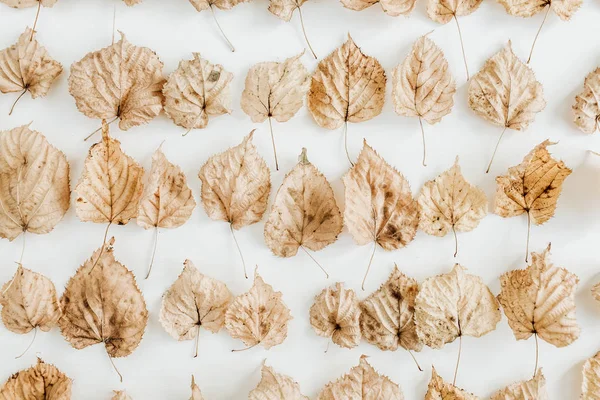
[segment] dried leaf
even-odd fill
[[[509,324],[517,340],[525,340],[535,334],[547,342],[557,347],[563,347],[569,345],[579,337],[580,329],[576,321],[575,290],[579,280],[577,276],[565,269],[553,266],[549,260],[550,245],[541,254],[532,252],[532,261],[530,266],[523,270],[512,270],[500,276],[501,290],[498,299],[503,308]]]
[[[11,7],[19,9],[23,8],[36,7],[40,5],[46,7],[52,7],[59,0],[0,0],[0,3],[3,3]]]
[[[189,400],[204,400],[204,399],[198,386],[195,382],[194,376],[192,375],[191,385],[192,395]]]
[[[465,273],[466,269],[457,263],[451,272],[426,279],[421,286],[420,291],[416,298],[415,311],[415,318],[417,333],[421,341],[429,347],[438,349],[462,336],[480,337],[494,330],[501,317],[498,301],[480,277]]]
[[[282,343],[287,336],[287,326],[292,317],[288,308],[283,301],[281,292],[275,292],[271,286],[265,283],[261,277],[255,271],[254,283],[249,291],[235,298],[225,314],[225,327],[233,338],[242,340],[250,348],[260,344],[267,349]]]
[[[324,175],[312,164],[308,161],[305,148],[299,158],[299,162],[285,177],[275,197],[272,208],[264,228],[265,242],[274,254],[281,257],[290,257],[297,254],[298,249],[302,246],[314,251],[320,250],[336,241],[343,228],[343,219],[335,200],[333,190]]]
[[[78,110],[89,118],[104,119],[120,119],[119,126],[121,130],[127,130],[132,127],[147,123],[159,114],[162,109],[163,96],[162,91],[164,80],[162,74],[163,64],[155,53],[148,48],[134,46],[126,40],[125,35],[121,32],[121,39],[110,46],[94,52],[89,53],[82,59],[71,66],[71,72],[69,78],[69,92],[74,97]]]
[[[216,7],[223,10],[228,10],[239,4],[249,1],[250,0],[190,0],[190,3],[195,7],[197,11],[207,10],[213,7]]]
[[[77,194],[76,205],[76,215],[84,222],[106,223],[124,225],[137,216],[139,202],[143,192],[142,181],[144,170],[134,159],[122,152],[119,141],[110,137],[107,124],[103,120],[102,140],[91,147],[85,162],[83,172],[75,189]]]
[[[202,327],[214,333],[218,332],[225,324],[225,313],[232,300],[232,295],[224,283],[204,275],[198,271],[190,260],[185,260],[183,271],[172,285],[163,295],[159,319],[162,326],[172,337],[180,341],[197,338]]]
[[[582,391],[581,400],[600,400],[600,352],[593,357],[589,359],[584,363],[582,371],[583,378],[582,385]]]
[[[142,2],[142,0],[124,0],[125,4],[128,6],[133,6]]]
[[[370,343],[378,347],[382,350],[389,350],[394,351],[401,347],[407,350],[421,351],[422,344],[417,335],[414,317],[415,302],[419,289],[417,281],[401,273],[396,265],[394,269],[387,281],[381,285],[379,289],[370,295],[360,303],[361,314],[360,319],[360,324],[363,337]]]
[[[0,306],[2,306],[1,320],[9,331],[23,335],[36,328],[46,332],[58,325],[61,312],[54,284],[44,276],[19,265],[14,277],[0,289]]]
[[[600,283],[597,283],[592,289],[592,296],[593,296],[595,300],[600,301]]]
[[[132,400],[132,398],[124,391],[114,391],[114,395],[112,399],[113,400]],[[130,5],[134,5],[132,4],[127,4]]]
[[[416,0],[340,0],[344,7],[356,11],[361,11],[379,2],[384,12],[390,16],[410,15],[416,4]]]
[[[319,336],[331,338],[334,343],[341,347],[350,348],[356,347],[360,343],[361,335],[361,331],[359,323],[360,317],[360,313],[359,304],[355,292],[351,289],[344,289],[342,283],[338,282],[334,285],[324,289],[319,295],[315,296],[314,304],[310,307],[310,322],[314,330]]]
[[[378,400],[382,399],[391,400],[404,400],[401,388],[387,377],[378,373],[367,361],[367,356],[362,355],[358,366],[354,367],[345,375],[339,378],[337,381],[328,383],[318,395],[318,400],[336,400],[340,399],[351,400]]]
[[[418,199],[420,214],[419,228],[428,234],[442,237],[452,231],[456,237],[456,232],[469,232],[477,227],[481,219],[486,216],[488,205],[487,198],[483,190],[467,182],[461,172],[457,157],[453,166],[431,181],[427,181],[421,190]],[[458,245],[456,240],[455,257],[458,250]]]
[[[0,399],[5,400],[43,399],[46,400],[70,400],[72,383],[71,379],[64,374],[53,365],[45,363],[39,357],[36,365],[12,375],[0,388]]]
[[[59,150],[50,144],[42,134],[36,131],[32,131],[28,126],[23,126],[7,131],[0,132],[0,199],[0,237],[7,238],[12,241],[22,233],[27,232],[42,234],[48,233],[60,222],[70,205],[69,165],[66,156]]]
[[[548,395],[546,389],[546,381],[540,368],[538,370],[533,378],[529,380],[515,383],[495,393],[491,396],[490,400],[548,400]]]
[[[137,348],[143,336],[148,320],[148,313],[144,299],[136,283],[133,273],[115,259],[113,252],[114,237],[105,244],[104,249],[97,249],[94,253],[77,271],[68,283],[61,299],[63,314],[59,322],[63,336],[75,349],[82,349],[92,345],[103,343],[110,358],[128,356]]]
[[[482,1],[483,0],[470,0],[466,1],[448,0],[428,0],[427,5],[427,14],[429,18],[438,23],[445,24],[449,22],[454,18],[469,15],[478,9]]]
[[[600,129],[600,68],[597,68],[586,76],[584,83],[584,88],[582,92],[576,96],[576,102],[573,108],[575,116],[574,122],[582,132],[591,134]]]
[[[303,395],[300,391],[299,384],[290,377],[276,372],[270,367],[263,364],[261,371],[261,380],[255,389],[250,392],[248,396],[248,400],[308,400],[309,398]]]
[[[176,124],[189,130],[205,128],[209,121],[209,116],[217,116],[231,113],[230,84],[233,78],[233,74],[224,70],[223,66],[219,64],[212,64],[201,57],[199,53],[193,53],[194,59],[181,61],[178,67],[169,77],[163,88],[165,100],[164,106],[165,112]]]
[[[479,400],[478,397],[459,388],[452,384],[446,382],[437,374],[436,370],[432,366],[432,377],[429,383],[427,392],[424,400]]]
[[[540,12],[549,7],[548,12],[551,8],[561,19],[565,21],[569,20],[582,4],[584,0],[550,0],[552,1],[539,0],[524,2],[517,0],[499,0],[499,1],[510,15],[522,17],[530,17]]]

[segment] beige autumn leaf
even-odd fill
[[[273,368],[263,364],[261,371],[261,380],[255,389],[250,392],[248,396],[248,400],[308,400],[309,398],[301,393],[300,388],[298,383],[294,381],[291,377],[275,372]]]
[[[598,68],[586,75],[583,91],[576,96],[576,101],[573,107],[575,117],[574,122],[581,131],[590,134],[600,130],[600,68]]]
[[[530,222],[540,226],[554,216],[564,180],[571,174],[572,170],[566,166],[563,161],[558,161],[551,156],[546,146],[557,144],[546,140],[534,148],[523,160],[521,164],[509,168],[507,174],[496,178],[497,185],[494,209],[494,213],[505,218],[527,214],[528,222],[526,260],[527,262]]]
[[[114,391],[114,395],[112,398],[112,400],[132,400],[132,398],[124,391]],[[133,5],[132,3],[131,5]]]
[[[70,205],[69,164],[65,155],[59,150],[50,144],[41,133],[31,130],[27,124],[8,131],[0,132],[0,200],[0,237],[13,240],[24,232],[43,234],[50,232],[60,222]]]
[[[316,296],[313,304],[310,309],[310,322],[314,330],[319,336],[331,338],[334,343],[341,347],[350,348],[356,347],[360,342],[361,337],[360,320],[360,312],[358,300],[355,292],[351,289],[344,289],[342,283],[338,282],[335,285],[325,288],[320,294]]]
[[[164,329],[174,338],[180,341],[196,339],[197,344],[199,341],[200,329],[204,328],[214,333],[220,331],[225,322],[225,313],[232,300],[232,295],[224,283],[200,273],[190,260],[185,260],[183,272],[165,293],[162,298],[159,320]],[[196,347],[196,357],[199,352]]]
[[[386,282],[381,285],[379,289],[371,294],[360,303],[361,314],[360,323],[362,335],[365,340],[381,349],[394,351],[401,347],[409,351],[418,351],[422,350],[422,344],[416,332],[416,327],[414,317],[415,301],[419,290],[419,286],[416,280],[407,276],[400,271],[396,265],[393,271]]]
[[[410,53],[402,63],[393,70],[392,97],[395,112],[399,115],[409,117],[418,117],[421,128],[423,128],[421,119],[430,124],[438,123],[446,115],[450,113],[454,103],[453,97],[456,92],[456,84],[449,70],[448,63],[439,47],[431,40],[425,36],[421,36],[414,44]],[[423,139],[423,165],[425,165],[425,141],[424,130],[422,129]]]
[[[551,9],[564,21],[568,21],[579,8],[582,4],[584,0],[538,0],[525,2],[517,0],[499,0],[499,1],[510,15],[527,18],[541,12],[546,9],[547,14]]]
[[[347,134],[347,122],[357,123],[369,120],[381,113],[385,99],[386,74],[383,68],[377,59],[364,54],[348,34],[348,39],[341,47],[337,49],[319,63],[312,77],[307,104],[309,111],[318,125],[324,128],[333,130],[345,125],[345,137]],[[347,147],[346,152],[349,158]]]
[[[38,358],[35,366],[20,371],[12,375],[0,388],[0,399],[5,400],[43,399],[46,400],[70,400],[71,396],[72,380],[52,364],[48,364]]]
[[[265,283],[256,271],[253,285],[249,291],[235,298],[225,314],[225,327],[233,338],[242,340],[249,348],[260,345],[268,349],[283,342],[287,336],[287,326],[292,317],[289,309],[283,301],[281,292],[275,292],[271,286]]]
[[[488,202],[485,193],[479,188],[467,182],[461,172],[457,157],[453,166],[434,179],[425,183],[418,197],[420,216],[419,228],[428,234],[442,237],[452,231],[455,238],[455,258],[458,251],[458,244],[456,232],[471,232],[487,214]]]
[[[271,119],[272,117],[279,122],[285,122],[292,118],[303,105],[305,96],[309,86],[309,77],[308,72],[300,60],[304,52],[290,58],[282,62],[261,62],[251,67],[246,77],[244,90],[241,97],[241,108],[256,123],[261,123],[268,119],[277,169],[278,165]]]
[[[200,168],[199,177],[202,183],[201,188],[201,201],[208,216],[214,220],[226,221],[230,224],[232,235],[235,230],[255,223],[261,220],[266,210],[271,187],[270,172],[264,160],[258,153],[252,142],[253,131],[243,139],[242,143],[223,152],[213,156]],[[242,256],[246,278],[245,264]]]
[[[308,47],[312,54],[316,60],[317,58],[316,54],[313,49],[308,38],[304,24],[301,6],[307,1],[305,0],[269,0],[269,5],[268,10],[273,14],[284,21],[289,22],[293,15],[293,13],[297,8],[298,12],[304,37]]]
[[[593,296],[595,300],[600,301],[600,283],[594,285],[592,289],[592,296]]]
[[[200,389],[196,383],[195,384],[195,379],[193,374],[191,380],[191,385],[192,395],[189,400],[204,400]]]
[[[583,378],[582,385],[582,394],[580,398],[582,400],[600,400],[600,352],[593,357],[589,359],[584,363],[582,371]]]
[[[386,14],[390,16],[410,15],[416,4],[416,0],[340,0],[344,7],[356,11],[361,11],[377,3],[379,3]]]
[[[402,174],[392,167],[365,142],[356,164],[342,178],[345,188],[345,206],[344,217],[345,223],[356,244],[363,245],[373,242],[388,251],[404,247],[414,239],[419,221],[418,203],[413,199],[409,184]]]
[[[548,400],[548,396],[546,388],[546,382],[541,369],[538,369],[534,377],[527,381],[518,382],[496,392],[491,396],[490,400]]]
[[[341,377],[336,381],[327,384],[318,395],[317,400],[336,400],[340,399],[351,400],[378,400],[382,399],[391,400],[403,400],[404,398],[401,388],[387,377],[378,373],[367,361],[367,356],[361,355],[358,367],[354,367],[346,374]]]
[[[120,119],[119,124],[120,129],[124,130],[147,123],[159,114],[162,109],[163,98],[162,91],[164,80],[162,74],[163,64],[155,53],[148,48],[134,46],[127,41],[124,34],[120,33],[122,38],[112,45],[97,51],[89,53],[79,61],[72,64],[68,81],[70,94],[74,97],[78,110],[90,118],[112,120]]]
[[[501,317],[498,301],[480,277],[466,273],[466,269],[457,263],[451,272],[428,278],[422,284],[415,302],[415,321],[418,336],[423,343],[431,348],[440,349],[446,344],[464,336],[480,337],[494,330]]]
[[[142,0],[124,0],[125,4],[128,6],[133,6],[142,2]]]
[[[190,130],[204,128],[208,125],[209,117],[231,113],[230,83],[233,79],[233,74],[226,71],[221,64],[212,64],[197,53],[193,53],[194,59],[181,61],[177,69],[168,78],[162,90],[165,99],[164,106],[165,113],[178,125]]]
[[[4,3],[10,7],[19,9],[24,8],[43,6],[46,7],[52,7],[59,0],[0,0],[0,3]]]
[[[47,94],[51,86],[61,73],[63,69],[61,64],[50,57],[47,51],[34,37],[34,33],[28,26],[24,33],[20,35],[17,43],[7,48],[0,51],[0,92],[5,93],[22,92],[13,105],[9,113],[11,114],[17,101],[28,91],[32,98],[42,97]]]
[[[274,254],[281,257],[290,257],[296,255],[299,248],[307,248],[313,251],[320,250],[336,241],[343,228],[343,221],[341,213],[335,201],[333,189],[323,174],[312,164],[308,160],[305,147],[303,149],[298,164],[286,175],[275,197],[271,211],[265,224],[264,231],[265,242]]]
[[[148,313],[144,299],[136,283],[133,273],[114,258],[113,250],[114,238],[111,238],[102,249],[97,249],[93,254],[77,271],[67,284],[61,300],[63,314],[59,322],[62,335],[75,349],[82,349],[92,345],[103,343],[110,358],[125,357],[132,353],[138,346],[143,336],[148,320]]]
[[[428,389],[424,400],[479,400],[479,397],[476,396],[461,389],[450,383],[444,381],[437,373],[434,367],[432,367],[432,376],[428,386]]]
[[[563,268],[555,267],[549,260],[550,244],[541,254],[532,252],[532,264],[523,270],[512,270],[500,276],[501,290],[498,299],[503,308],[509,324],[517,340],[526,340],[535,334],[547,342],[557,347],[563,347],[569,345],[579,337],[580,331],[576,318],[575,292],[579,279],[576,275]]]

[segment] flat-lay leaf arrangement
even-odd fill
[[[304,254],[329,277],[314,253],[335,242],[345,226],[357,245],[372,245],[371,259],[365,261],[363,289],[378,248],[391,252],[411,244],[419,229],[432,236],[454,236],[454,258],[460,252],[459,233],[475,230],[488,213],[489,201],[484,192],[463,177],[459,160],[425,184],[414,199],[408,180],[365,141],[356,161],[347,154],[350,167],[343,177],[344,206],[337,204],[332,187],[306,149],[299,149],[298,162],[285,176],[280,187],[272,192],[270,163],[279,171],[276,147],[278,124],[290,120],[305,104],[318,127],[343,131],[344,141],[354,140],[351,125],[377,117],[383,111],[388,76],[378,60],[365,54],[350,36],[311,72],[302,64],[303,51],[280,62],[261,62],[248,69],[240,107],[256,124],[268,122],[273,148],[273,163],[266,162],[253,143],[254,131],[247,133],[240,143],[198,164],[198,180],[189,183],[181,168],[171,162],[160,148],[156,148],[149,173],[121,149],[120,142],[109,133],[114,121],[122,131],[148,123],[163,111],[185,134],[207,127],[212,118],[231,113],[230,85],[235,76],[196,52],[165,77],[159,56],[148,48],[135,46],[121,33],[120,39],[72,64],[68,75],[69,90],[80,113],[99,121],[99,141],[91,146],[77,184],[71,185],[67,157],[29,124],[0,132],[0,236],[11,241],[22,235],[50,233],[73,203],[78,219],[107,226],[98,246],[73,274],[60,296],[51,280],[18,262],[13,278],[0,289],[1,318],[5,328],[19,335],[58,328],[75,350],[101,343],[120,377],[115,359],[133,354],[147,329],[149,314],[133,273],[117,260],[118,245],[109,228],[135,220],[141,228],[155,230],[152,259],[145,277],[150,278],[155,252],[160,250],[158,230],[179,228],[189,220],[196,205],[190,185],[200,186],[200,203],[210,219],[227,222],[240,255],[240,273],[249,278],[242,245],[234,232],[264,220],[264,243],[278,258]],[[509,271],[499,277],[501,292],[495,295],[481,279],[457,263],[445,273],[418,282],[400,265],[375,292],[361,296],[338,281],[320,291],[307,313],[315,333],[344,348],[354,348],[363,340],[386,352],[403,348],[421,370],[417,354],[426,346],[437,350],[456,341],[457,361],[453,380],[442,378],[433,367],[425,400],[479,399],[456,385],[463,336],[480,337],[496,329],[503,312],[517,340],[543,340],[558,348],[568,346],[580,336],[574,297],[579,278],[565,268],[555,267],[550,260],[550,246],[528,257],[531,225],[546,224],[556,212],[562,186],[573,170],[549,153],[554,143],[546,139],[524,156],[523,161],[497,177],[493,212],[502,217],[527,217],[528,229],[524,234],[526,269]],[[232,293],[224,283],[205,275],[186,259],[181,274],[164,293],[159,314],[160,325],[177,341],[193,341],[196,355],[203,329],[215,333],[223,330],[242,343],[236,352],[260,346],[267,350],[286,341],[291,313],[281,294],[254,271],[252,287],[245,293]],[[545,107],[543,89],[531,68],[513,53],[510,42],[487,60],[482,69],[471,77],[461,41],[468,82],[467,102],[475,114],[500,127],[498,144],[507,130],[526,130]],[[427,161],[425,125],[440,123],[452,110],[458,90],[442,51],[427,35],[417,38],[407,57],[391,71],[393,111],[418,121],[423,140],[423,166]],[[28,91],[33,99],[46,95],[64,69],[37,40],[35,29],[26,28],[14,45],[0,52],[0,93],[15,93],[15,105]],[[374,370],[365,355],[346,374],[322,387],[317,399],[403,399],[401,386]],[[39,359],[36,365],[12,375],[0,388],[0,399],[70,399],[72,380],[54,366]],[[574,126],[589,134],[600,129],[600,68],[585,77],[584,86],[573,105]],[[298,383],[264,363],[261,382],[248,394],[249,399],[306,399]],[[536,356],[531,377],[499,389],[490,399],[547,400],[546,381]],[[525,17],[551,10],[567,21],[582,3],[575,0],[529,4],[500,0],[510,14]],[[427,15],[439,24],[455,21],[462,40],[458,18],[476,11],[481,1],[456,2],[428,0]],[[393,16],[410,14],[416,2],[408,0],[341,0],[345,7],[358,11],[379,2],[384,12]],[[582,399],[600,399],[600,355],[588,359],[583,368]],[[302,1],[270,0],[269,11],[288,22],[296,9],[303,28]],[[241,0],[189,1],[199,11],[229,10]],[[38,7],[51,7],[57,0],[0,0],[13,8]],[[202,399],[201,390],[191,376],[191,399]],[[113,399],[131,399],[125,392],[115,392]],[[593,296],[600,301],[600,286],[594,287]],[[124,0],[129,6],[142,2]]]

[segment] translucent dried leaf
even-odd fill
[[[383,10],[387,15],[394,16],[407,15],[411,13],[416,4],[416,0],[340,0],[344,7],[356,11],[361,11],[379,2]]]
[[[143,187],[142,182],[144,170],[134,159],[122,152],[119,141],[110,137],[107,124],[103,120],[102,135],[102,140],[91,147],[85,162],[83,172],[75,189],[77,194],[76,203],[76,213],[80,220],[86,222],[125,224],[137,216],[139,202],[143,193]]]
[[[515,383],[495,393],[491,396],[490,400],[548,400],[548,395],[546,389],[546,382],[541,369],[538,369],[536,375],[530,380]]]
[[[466,269],[457,263],[451,272],[426,279],[423,283],[415,303],[415,318],[417,333],[421,341],[427,346],[438,349],[462,336],[480,337],[494,330],[501,317],[498,302],[490,290],[479,277],[465,273]]]
[[[181,168],[169,162],[159,147],[153,155],[149,181],[146,186],[145,192],[139,204],[137,223],[145,229],[155,228],[175,228],[181,226],[189,219],[196,204],[184,174]]]
[[[45,363],[39,357],[36,365],[12,375],[0,388],[0,399],[5,400],[43,399],[46,400],[70,400],[72,383],[71,379],[64,374],[53,365]]]
[[[428,386],[428,390],[424,400],[478,400],[480,398],[459,388],[450,383],[446,382],[437,374],[436,370],[432,366],[432,376]]]
[[[275,292],[271,286],[265,283],[261,277],[255,271],[254,284],[248,292],[236,297],[228,309],[225,316],[225,327],[233,338],[242,340],[248,346],[253,347],[259,344],[268,349],[283,342],[287,336],[287,326],[292,317],[288,308],[283,301],[281,292]]]
[[[120,119],[119,126],[122,130],[127,130],[132,127],[147,123],[159,114],[162,109],[163,98],[162,91],[164,80],[162,74],[163,64],[155,53],[148,48],[134,46],[126,40],[125,35],[121,32],[121,39],[110,46],[94,52],[89,53],[83,58],[72,65],[69,80],[69,92],[74,97],[78,110],[88,117],[105,120],[116,118]]]
[[[347,374],[340,377],[337,381],[328,383],[318,395],[317,400],[336,400],[340,399],[351,400],[378,400],[382,399],[391,400],[403,400],[404,398],[401,388],[387,377],[378,373],[367,361],[367,356],[362,355],[358,366],[352,368]]]
[[[400,115],[410,117],[419,117],[431,124],[437,123],[446,115],[450,113],[454,103],[453,98],[456,91],[456,85],[448,67],[448,63],[439,47],[431,40],[425,36],[421,36],[414,44],[410,53],[405,60],[394,69],[393,73],[392,96],[395,112]]]
[[[11,7],[19,9],[23,8],[36,7],[40,4],[45,7],[52,7],[59,0],[0,0],[0,3],[3,3]]]
[[[573,108],[575,117],[574,121],[578,128],[584,132],[590,134],[600,130],[600,68],[597,68],[586,76],[584,83],[584,90],[576,96],[576,102]]]
[[[361,335],[361,331],[359,323],[360,315],[359,303],[355,292],[351,289],[344,289],[342,283],[338,282],[334,285],[324,289],[319,295],[315,296],[314,304],[310,307],[310,322],[314,330],[319,336],[331,338],[333,342],[341,347],[350,348],[356,347],[360,343]]]
[[[537,0],[524,2],[519,0],[499,0],[509,14],[521,17],[530,17],[545,10],[549,6],[562,20],[566,21],[570,19],[575,12],[579,9],[584,0]]]
[[[266,209],[271,186],[270,177],[270,172],[264,160],[258,153],[251,141],[253,136],[253,131],[237,146],[233,147],[222,153],[213,156],[200,168],[199,177],[202,181],[201,198],[205,211],[211,219],[229,222],[235,230],[243,227],[260,221]]]
[[[328,129],[336,129],[340,127],[346,122],[362,122],[373,118],[381,113],[385,99],[386,74],[383,68],[375,58],[364,55],[349,35],[348,40],[340,47],[320,62],[312,77],[310,89],[308,96],[308,108],[317,124]]]
[[[386,250],[394,250],[405,246],[412,241],[415,235],[419,221],[418,204],[413,198],[408,182],[401,173],[391,166],[372,149],[365,141],[364,146],[355,165],[342,178],[345,188],[345,204],[344,219],[350,233],[357,244],[364,245],[374,241]]]
[[[56,291],[54,284],[46,277],[23,267],[19,265],[14,277],[0,289],[0,306],[2,306],[2,321],[7,329],[14,333],[25,334],[36,328],[46,332],[58,325],[61,314]]]
[[[582,385],[582,391],[581,400],[600,400],[600,352],[593,357],[589,359],[584,363],[582,371],[583,378]]]
[[[557,347],[563,347],[569,345],[579,337],[580,331],[576,318],[575,291],[580,278],[563,268],[556,267],[549,261],[550,245],[541,254],[532,252],[532,264],[523,270],[512,270],[500,276],[501,290],[498,299],[503,308],[509,324],[517,340],[524,340],[535,334],[547,342]]]
[[[466,1],[452,0],[428,0],[427,5],[427,14],[429,18],[438,23],[445,24],[449,22],[454,18],[461,16],[465,16],[469,15],[479,8],[482,0],[470,0]]]
[[[300,8],[307,0],[270,0],[268,10],[273,14],[285,21],[290,21],[295,10]]]
[[[303,395],[300,391],[299,384],[290,377],[276,372],[270,367],[263,364],[261,371],[261,380],[255,389],[250,392],[248,396],[248,400],[308,400],[309,398]]]
[[[524,159],[522,163],[514,167],[509,168],[507,174],[496,178],[497,185],[494,212],[503,217],[512,217],[527,213],[533,223],[540,225],[546,222],[554,215],[564,180],[571,174],[572,170],[565,165],[563,161],[558,161],[552,158],[546,147],[556,143],[546,140],[534,148]]]
[[[115,259],[113,249],[114,237],[101,249],[97,249],[69,281],[61,299],[63,314],[59,322],[63,336],[75,349],[82,349],[92,345],[103,343],[110,357],[125,357],[132,353],[140,343],[148,321],[148,313],[142,293],[137,286],[133,273]]]
[[[7,131],[0,132],[0,200],[0,237],[7,238],[12,241],[22,233],[27,232],[42,234],[48,233],[60,222],[70,205],[69,165],[66,156],[59,150],[50,144],[42,134],[36,131],[32,131],[28,126],[23,126]]]
[[[172,285],[163,295],[159,319],[164,329],[174,338],[181,341],[194,339],[200,332],[200,328],[204,328],[214,333],[218,332],[225,324],[225,313],[232,300],[232,295],[224,283],[204,275],[198,271],[190,260],[185,260],[183,271]]]
[[[194,376],[192,375],[191,385],[192,395],[189,400],[204,400],[204,399],[201,392],[199,387],[198,386],[195,382]]]
[[[233,78],[233,74],[225,70],[221,64],[212,64],[205,59],[201,58],[199,53],[193,53],[194,59],[181,61],[178,67],[169,77],[163,88],[165,100],[164,106],[165,112],[176,124],[190,130],[205,128],[209,121],[209,117],[231,113],[230,84]]]
[[[316,252],[336,241],[343,228],[343,219],[335,200],[333,190],[325,177],[306,157],[306,149],[303,149],[299,162],[285,177],[275,197],[272,208],[264,228],[265,242],[274,254],[281,257],[288,257],[296,255],[300,245]]]
[[[132,398],[124,391],[114,391],[114,395],[112,398],[112,400],[132,400]],[[130,5],[134,5],[132,4],[127,4]]]
[[[209,9],[213,6],[223,10],[228,10],[239,4],[249,1],[250,0],[190,0],[190,3],[195,7],[198,12]]]
[[[401,273],[395,265],[394,270],[386,282],[381,285],[379,289],[370,295],[360,303],[361,314],[360,319],[360,324],[363,337],[370,343],[378,347],[382,350],[389,350],[394,351],[401,347],[407,350],[421,351],[422,344],[417,335],[414,317],[415,302],[419,289],[417,281]]]
[[[38,97],[46,96],[52,84],[63,71],[62,65],[50,57],[47,51],[34,37],[33,32],[30,28],[26,28],[25,32],[21,34],[16,44],[6,49],[0,50],[0,92],[5,93],[28,91],[34,99]]]
[[[469,100],[469,105],[474,112],[483,118],[496,125],[516,130],[525,130],[534,119],[536,114],[544,109],[546,105],[543,95],[542,85],[536,80],[533,72],[529,67],[519,60],[513,52],[509,41],[506,47],[486,61],[484,67],[470,80],[468,92]]]

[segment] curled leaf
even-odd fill
[[[261,371],[261,380],[255,389],[250,392],[248,396],[248,400],[308,400],[309,398],[305,396],[300,392],[300,388],[298,383],[294,381],[291,377],[275,372],[273,368],[263,364]]]
[[[584,83],[584,90],[576,96],[576,102],[573,108],[575,117],[574,121],[580,130],[586,133],[591,134],[600,129],[600,68],[597,68],[586,76]]]
[[[12,375],[0,388],[0,399],[5,400],[43,399],[46,400],[70,400],[71,396],[72,380],[59,370],[53,364],[47,364],[38,357],[36,365]]]
[[[428,389],[424,400],[479,400],[479,397],[476,396],[461,389],[450,383],[446,382],[437,374],[436,370],[432,366],[432,376],[428,386]]]
[[[356,11],[361,11],[379,2],[383,10],[387,15],[394,16],[407,15],[411,13],[416,4],[416,0],[340,0],[344,7]]]
[[[546,389],[546,381],[540,368],[538,370],[533,378],[527,381],[518,382],[498,391],[491,396],[490,400],[548,400],[548,395]]]
[[[204,400],[204,399],[201,392],[199,386],[195,383],[195,379],[193,375],[192,376],[191,381],[191,385],[192,395],[189,400]]]
[[[583,378],[582,385],[582,391],[581,400],[600,400],[600,352],[593,357],[589,359],[584,363],[582,371]]]

